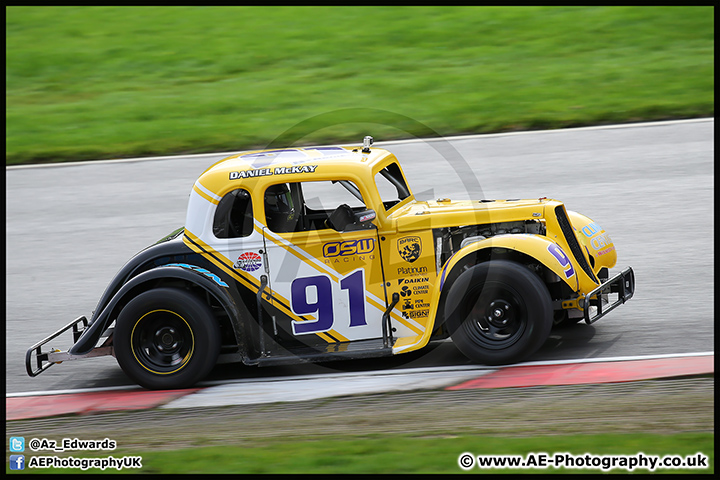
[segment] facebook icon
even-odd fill
[[[10,458],[10,465],[9,465],[11,470],[24,470],[25,466],[25,456],[23,455],[11,455]]]

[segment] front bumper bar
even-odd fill
[[[614,309],[623,304],[633,296],[635,288],[635,281],[633,269],[629,267],[620,273],[614,276],[586,295],[583,303],[584,317],[586,324],[592,324]],[[605,304],[604,300],[609,295],[617,292],[618,298],[612,303]],[[591,313],[591,307],[596,307],[595,311]]]

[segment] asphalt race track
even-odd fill
[[[418,200],[446,197],[503,199],[549,197],[564,201],[567,207],[590,217],[610,234],[619,252],[616,271],[629,265],[635,269],[637,288],[634,298],[592,326],[581,324],[556,331],[531,361],[608,358],[626,356],[711,352],[714,348],[714,189],[714,119],[696,120],[385,143],[376,137],[376,145],[396,153]],[[66,362],[32,379],[25,373],[24,358],[27,348],[80,315],[90,316],[106,285],[129,257],[184,224],[188,195],[196,178],[206,168],[227,154],[81,163],[67,165],[6,168],[6,393],[90,388],[131,384],[112,357]],[[332,372],[470,364],[450,343],[446,342],[433,349],[400,356],[389,360],[260,369],[235,365],[218,365],[209,381]],[[70,345],[50,345],[64,350]]]

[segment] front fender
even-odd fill
[[[578,290],[579,282],[576,272],[568,255],[560,246],[545,236],[528,234],[513,234],[509,235],[499,235],[467,245],[454,254],[444,265],[440,273],[440,281],[435,285],[438,295],[443,289],[445,280],[449,277],[453,269],[465,259],[468,255],[492,248],[500,248],[517,251],[535,259],[554,273],[574,291]]]
[[[435,328],[435,324],[439,318],[438,313],[441,297],[445,289],[446,280],[457,276],[455,270],[466,264],[466,257],[497,248],[515,251],[531,257],[554,273],[575,292],[579,290],[579,281],[577,273],[569,256],[560,246],[545,236],[529,234],[510,234],[508,235],[499,235],[470,244],[460,249],[447,260],[440,271],[438,279],[433,286],[429,316],[433,321],[433,325],[429,325],[421,337],[413,339],[414,343],[402,342],[393,349],[398,352],[405,352],[414,350],[424,347],[428,342]]]
[[[617,254],[615,246],[607,232],[590,218],[577,212],[567,210],[568,217],[576,233],[576,237],[580,243],[586,250],[593,264],[593,270],[596,274],[603,268],[611,269],[616,265],[617,259]]]
[[[68,351],[71,355],[80,355],[85,354],[92,350],[104,332],[110,325],[113,319],[112,313],[120,302],[139,290],[143,291],[147,289],[149,284],[166,279],[178,279],[197,285],[214,296],[221,304],[228,314],[233,323],[233,327],[237,339],[241,338],[241,326],[238,321],[240,309],[228,290],[228,285],[218,277],[207,270],[197,266],[181,263],[162,266],[146,271],[134,277],[125,283],[108,302],[92,324],[85,330],[78,340]]]

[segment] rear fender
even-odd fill
[[[230,293],[228,284],[211,272],[201,267],[184,263],[176,263],[162,266],[144,272],[134,277],[123,285],[105,306],[95,320],[83,333],[75,344],[68,350],[71,355],[83,355],[93,349],[105,330],[109,327],[115,317],[113,313],[117,307],[137,294],[150,288],[160,280],[181,280],[197,286],[214,296],[222,306],[230,318],[236,339],[239,343],[243,337],[240,312],[247,309],[242,305],[238,305]]]

